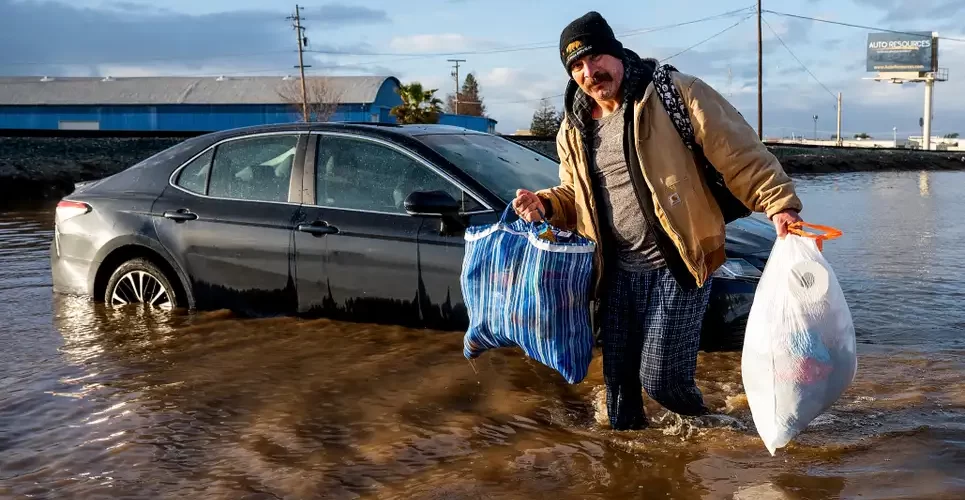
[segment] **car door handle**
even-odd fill
[[[164,217],[180,222],[191,220],[196,220],[198,217],[198,215],[189,211],[186,209],[180,209],[176,211],[165,211],[163,214]]]
[[[298,231],[309,233],[317,236],[321,236],[329,234],[338,234],[338,228],[334,226],[329,225],[325,222],[316,221],[310,224],[300,224],[296,227]]]

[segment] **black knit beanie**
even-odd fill
[[[560,49],[561,59],[568,73],[573,62],[589,54],[607,54],[622,59],[624,55],[623,45],[615,37],[614,33],[608,23],[598,12],[591,11],[571,22],[562,32],[560,39]]]

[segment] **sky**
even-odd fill
[[[570,0],[428,0],[404,2],[385,0],[305,0],[301,4],[309,44],[308,75],[386,75],[436,88],[440,99],[455,89],[451,59],[460,58],[460,79],[471,71],[478,79],[487,114],[497,121],[497,131],[504,134],[528,128],[533,113],[545,96],[559,109],[568,77],[558,56],[559,34],[566,24],[593,8],[602,13],[624,44],[642,56],[664,60],[683,72],[702,78],[735,104],[756,128],[757,108],[757,28],[750,0],[710,0],[581,2]],[[296,5],[263,0],[0,0],[0,75],[76,76],[231,75],[297,75],[296,35],[288,19]],[[863,132],[882,139],[920,134],[918,121],[924,112],[924,85],[875,82],[865,66],[867,30],[765,13],[763,17],[764,132],[767,137],[813,136],[816,122],[819,139],[836,133],[836,94],[842,92],[842,136]],[[965,0],[764,0],[765,10],[901,31],[935,31],[941,36],[965,39]],[[939,41],[939,65],[949,69],[949,81],[935,83],[932,134],[965,133],[965,42]],[[731,12],[725,16],[670,28],[666,27]]]

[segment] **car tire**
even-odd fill
[[[104,303],[110,306],[121,306],[132,303],[148,303],[153,306],[163,309],[173,309],[180,306],[181,299],[165,273],[156,265],[148,260],[141,258],[137,258],[125,262],[113,272],[108,282],[104,296]]]

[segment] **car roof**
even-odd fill
[[[253,134],[279,132],[326,131],[336,131],[364,133],[386,137],[415,137],[427,135],[451,134],[456,135],[489,135],[483,132],[456,126],[432,124],[413,124],[401,125],[393,123],[349,122],[319,122],[315,123],[291,122],[289,123],[259,125],[229,129],[208,134],[208,136],[217,141],[225,138]]]

